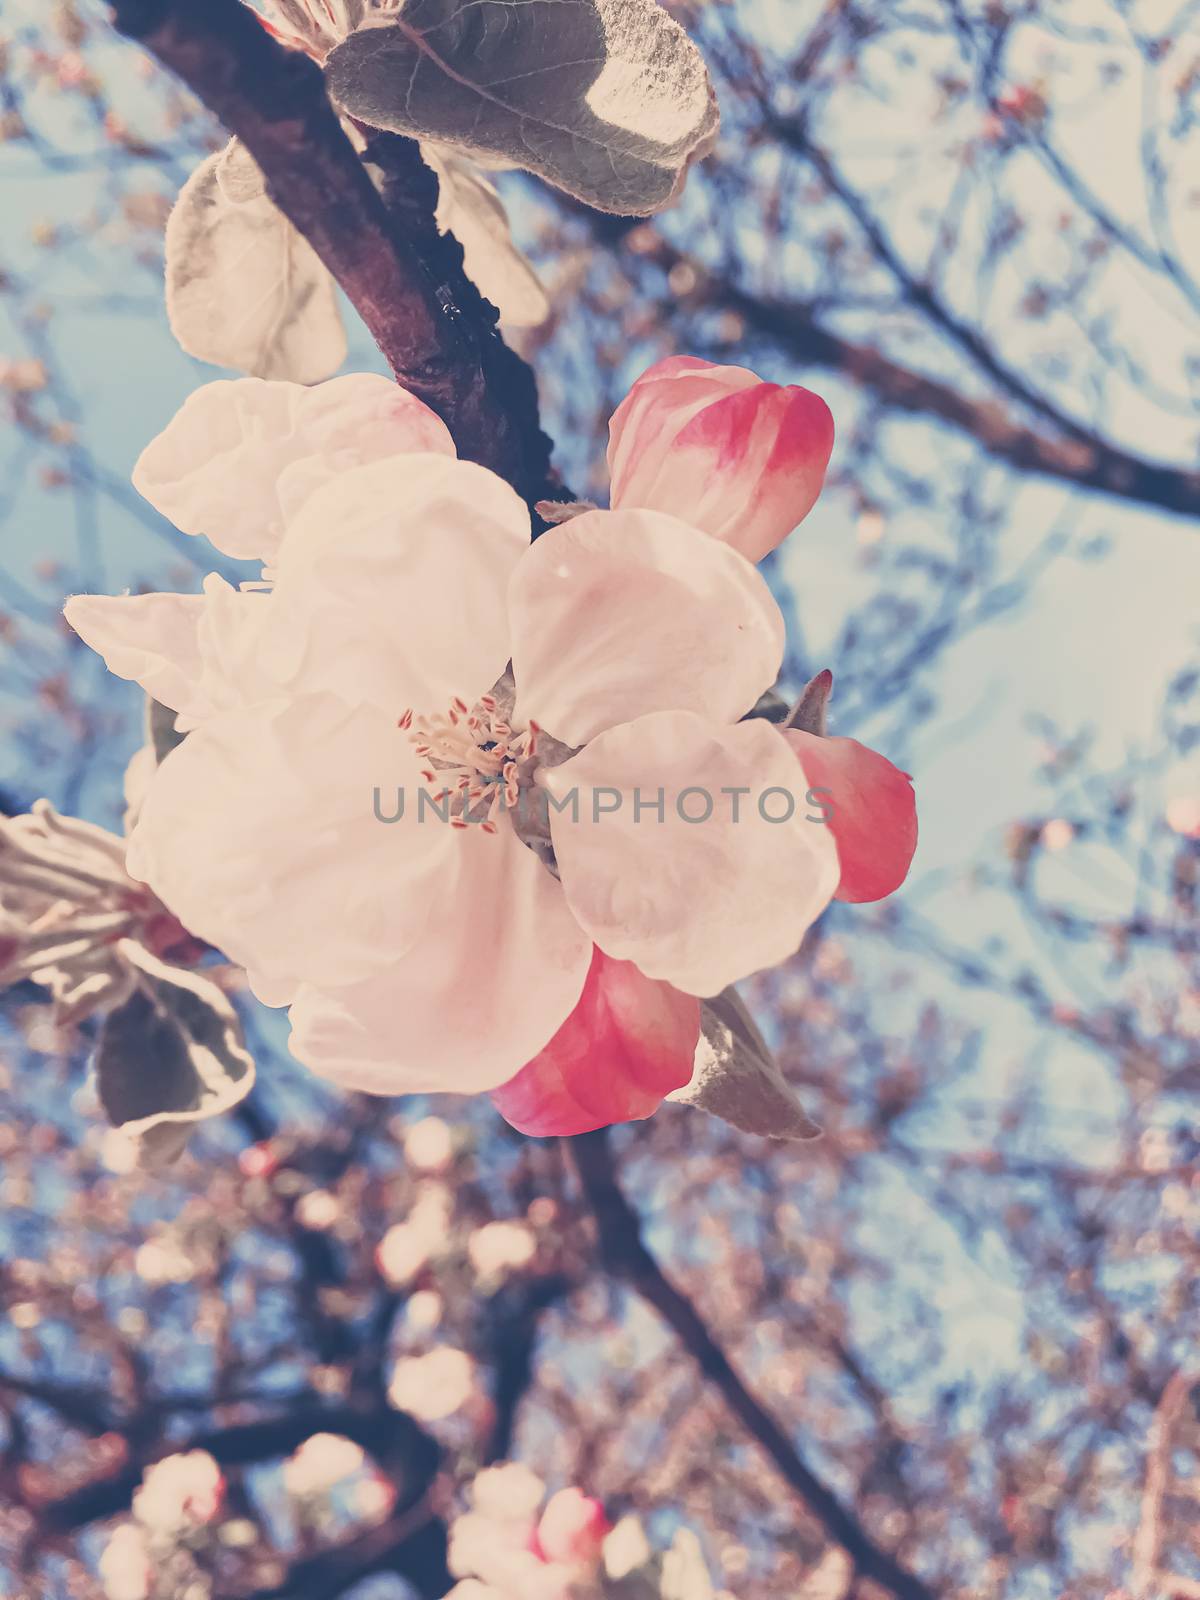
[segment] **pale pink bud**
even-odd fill
[[[584,1495],[580,1489],[572,1487],[559,1491],[547,1503],[537,1527],[536,1540],[537,1548],[547,1561],[575,1568],[592,1568],[599,1562],[604,1539],[612,1528],[600,1500]]]
[[[731,546],[755,563],[777,546],[808,514],[821,491],[834,440],[834,421],[823,399],[805,388],[764,383],[746,368],[718,365],[682,355],[657,363],[638,380],[611,419],[608,456],[613,508],[656,510],[673,514]]]

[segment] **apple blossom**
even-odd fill
[[[600,1501],[583,1493],[578,1487],[568,1487],[556,1493],[546,1505],[536,1530],[536,1545],[546,1560],[588,1570],[599,1566],[604,1541],[612,1527]]]
[[[344,1436],[320,1431],[309,1437],[284,1462],[282,1472],[284,1486],[290,1494],[299,1497],[323,1495],[363,1468],[366,1462],[365,1453],[360,1445]]]
[[[536,1235],[528,1225],[518,1221],[499,1219],[485,1224],[470,1234],[467,1248],[468,1258],[473,1268],[483,1278],[497,1278],[528,1265],[536,1253],[537,1247]]]
[[[421,1119],[404,1130],[404,1153],[408,1165],[418,1170],[434,1173],[443,1172],[451,1165],[454,1155],[453,1134],[448,1124],[440,1118],[430,1116]]]
[[[498,1600],[578,1600],[597,1591],[595,1583],[600,1570],[603,1541],[611,1529],[601,1504],[572,1487],[553,1496],[538,1518],[545,1490],[542,1481],[521,1463],[506,1463],[480,1471],[470,1488],[471,1508],[451,1524],[448,1563],[452,1572],[464,1581],[450,1594],[466,1600],[473,1595]]]
[[[730,545],[756,563],[779,544],[809,513],[821,491],[834,440],[834,423],[824,400],[805,388],[764,383],[746,368],[716,365],[694,357],[673,356],[656,364],[638,379],[611,419],[608,455],[613,508],[665,509]]]
[[[148,1529],[165,1533],[209,1523],[216,1517],[224,1497],[224,1480],[217,1462],[207,1451],[197,1449],[168,1456],[147,1468],[141,1486],[133,1496],[132,1507],[134,1517]]]
[[[465,1406],[479,1388],[475,1364],[466,1352],[447,1346],[440,1346],[422,1355],[403,1358],[394,1367],[388,1389],[388,1397],[392,1405],[423,1421],[432,1422],[447,1418]]]
[[[98,1560],[99,1574],[107,1600],[150,1600],[153,1580],[153,1567],[144,1532],[133,1523],[123,1523],[114,1530]]]
[[[763,719],[742,720],[776,678],[784,650],[784,620],[762,577],[738,549],[659,509],[588,511],[530,541],[528,511],[501,478],[455,456],[448,434],[420,402],[376,378],[358,375],[305,390],[255,379],[213,384],[195,394],[137,465],[136,486],[184,528],[267,564],[265,580],[238,591],[211,577],[200,596],[75,597],[67,619],[118,673],[145,684],[191,732],[150,778],[129,843],[128,864],[191,930],[242,964],[262,1001],[291,1007],[292,1051],[316,1071],[350,1088],[376,1093],[493,1090],[503,1115],[531,1134],[575,1132],[649,1114],[691,1075],[702,998],[791,955],[841,883],[845,898],[867,898],[911,851],[858,785],[841,831],[793,819],[794,799],[849,741],[817,740],[819,755]],[[784,797],[786,817],[766,810],[769,795]],[[867,752],[873,782],[889,764]]]

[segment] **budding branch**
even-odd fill
[[[306,238],[341,285],[402,385],[436,411],[448,425],[460,455],[488,467],[510,482],[530,505],[563,495],[550,470],[550,441],[540,429],[535,382],[529,367],[506,346],[496,327],[496,312],[465,275],[458,242],[438,232],[432,213],[438,188],[414,141],[383,133],[371,140],[367,157],[385,170],[385,198],[377,191],[327,97],[321,70],[305,56],[274,41],[241,0],[112,0],[112,22],[173,72],[243,142],[262,170],[270,197]]]

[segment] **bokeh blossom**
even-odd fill
[[[224,1480],[217,1462],[205,1451],[198,1449],[166,1457],[146,1469],[141,1486],[134,1495],[132,1505],[134,1517],[147,1528],[159,1534],[210,1524],[220,1510],[224,1493]]]
[[[455,1600],[531,1600],[568,1600],[599,1593],[597,1582],[601,1569],[604,1542],[612,1528],[601,1504],[575,1487],[561,1490],[541,1509],[545,1488],[541,1480],[522,1464],[508,1463],[479,1472],[470,1489],[471,1506],[451,1527],[449,1562],[451,1571],[463,1580],[451,1593]]]

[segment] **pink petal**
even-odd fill
[[[763,383],[745,368],[713,366],[690,358],[673,358],[654,367],[637,382],[611,420],[609,456],[613,507],[668,510],[758,562],[809,513],[822,488],[834,438],[833,420],[824,401],[807,389]]]
[[[568,761],[538,775],[550,798],[549,823],[564,892],[578,921],[608,956],[636,963],[643,973],[704,997],[791,956],[836,889],[840,869],[831,829],[810,821],[796,759],[779,729],[758,718],[725,727],[690,712],[658,712],[604,732]]]
[[[287,521],[315,488],[355,466],[412,451],[455,455],[450,434],[438,417],[415,397],[380,375],[350,374],[313,387],[251,378],[213,382],[194,392],[166,428],[142,453],[132,476],[135,488],[184,533],[207,536],[217,548],[234,558],[272,560]]]
[[[703,711],[718,722],[735,722],[776,679],[785,644],[785,621],[761,574],[738,554],[672,516],[652,511],[593,511],[546,532],[523,556],[513,575],[508,596],[518,721],[534,720],[556,738],[574,746],[642,713],[663,710]]]
[[[915,799],[911,778],[878,753],[851,738],[822,736],[790,729],[784,735],[801,762],[809,788],[828,791],[821,799],[830,809],[829,827],[836,841],[842,874],[835,898],[857,903],[884,899],[903,884],[915,851],[918,833]]]
[[[535,1136],[569,1135],[651,1115],[669,1092],[686,1084],[691,1077],[700,1027],[699,1001],[643,974],[632,963],[610,959],[596,948],[580,1000],[549,1043],[512,1080],[492,1092],[492,1099],[504,1118],[519,1131]]]
[[[318,1074],[348,1089],[379,1094],[418,1092],[478,1093],[502,1084],[551,1038],[579,999],[591,957],[591,944],[571,917],[558,882],[506,823],[493,835],[476,827],[454,831],[430,819],[420,832],[448,835],[449,858],[439,879],[423,896],[427,921],[421,937],[407,953],[372,978],[339,991],[316,984],[301,989],[291,1010],[292,1053]],[[406,892],[380,875],[378,893],[382,899]]]

